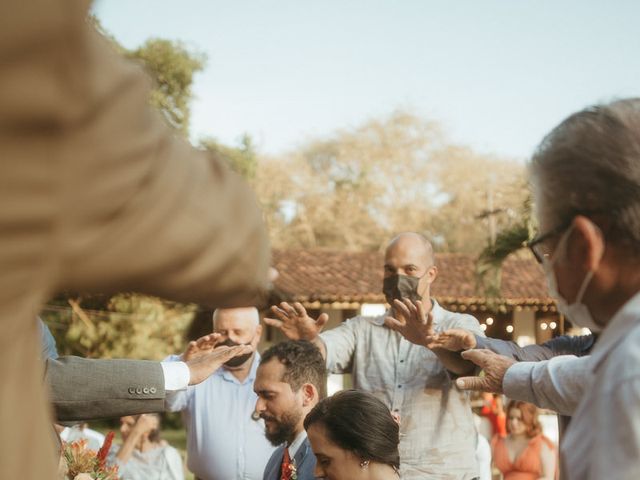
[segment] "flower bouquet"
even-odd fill
[[[63,442],[61,457],[61,478],[65,480],[118,480],[118,466],[106,467],[106,459],[114,436],[114,432],[109,432],[106,437],[102,446],[98,452],[87,448],[87,440],[84,439],[68,443]]]

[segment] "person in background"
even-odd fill
[[[504,411],[502,397],[498,395],[486,392],[482,392],[483,405],[480,410],[480,415],[485,418],[490,422],[492,431],[491,437],[498,435],[503,437],[507,435],[506,428],[506,416]]]
[[[352,373],[354,388],[376,394],[401,421],[400,453],[404,480],[451,476],[463,480],[473,480],[478,475],[475,457],[467,453],[475,451],[475,432],[469,394],[458,390],[454,384],[455,376],[474,373],[476,367],[455,353],[441,349],[431,349],[429,341],[437,332],[458,327],[483,336],[478,320],[470,315],[450,312],[441,307],[431,296],[430,290],[438,272],[431,243],[423,236],[414,232],[404,232],[392,239],[385,252],[382,290],[392,309],[377,317],[359,316],[345,321],[335,328],[320,333],[328,318],[326,312],[313,320],[299,302],[291,305],[285,302],[271,308],[274,318],[265,318],[265,323],[280,329],[289,339],[305,339],[316,343],[326,360],[327,369],[332,373]],[[418,323],[419,328],[409,328]]]
[[[265,423],[255,412],[255,405],[258,398],[253,389],[260,358],[257,347],[262,331],[258,311],[254,308],[217,309],[213,315],[213,333],[190,343],[182,356],[170,356],[167,361],[190,361],[211,351],[215,352],[219,348],[242,345],[250,351],[225,363],[206,380],[197,386],[191,386],[186,389],[167,393],[166,406],[169,411],[181,411],[187,431],[187,448],[188,468],[198,478],[204,480],[224,480],[231,479],[262,480],[265,466],[275,448],[265,437]]]
[[[315,473],[316,477],[328,480],[395,480],[399,479],[400,458],[398,449],[399,441],[399,426],[386,405],[372,394],[356,390],[344,390],[319,402],[306,417],[304,423],[312,448],[317,460]]]
[[[122,446],[112,448],[107,463],[118,466],[118,475],[121,480],[184,480],[183,464],[179,452],[162,440],[160,435],[161,425],[159,414],[143,414],[138,416],[125,416],[120,419],[121,426],[120,431],[123,442]]]
[[[534,404],[518,401],[510,401],[507,407],[507,437],[496,435],[492,441],[493,462],[503,475],[504,480],[551,480],[555,479],[557,454],[554,444],[543,435],[541,425],[538,419],[538,409]]]

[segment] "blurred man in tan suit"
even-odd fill
[[[260,214],[250,191],[234,174],[174,137],[158,115],[147,106],[147,81],[139,68],[117,57],[86,21],[88,2],[73,0],[5,0],[0,3],[0,323],[0,479],[53,479],[56,461],[43,382],[38,324],[35,319],[41,303],[61,289],[104,292],[134,290],[178,300],[221,306],[251,305],[267,285],[268,245]]]

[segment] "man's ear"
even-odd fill
[[[319,399],[319,395],[317,389],[312,383],[306,383],[301,386],[301,390],[303,398],[303,406],[305,407],[309,406],[309,407],[313,406],[317,403]]]
[[[603,234],[599,227],[588,218],[581,215],[574,217],[573,226],[573,231],[570,235],[574,238],[567,243],[567,258],[573,257],[580,262],[582,267],[587,271],[597,271],[605,252],[605,242]]]
[[[254,347],[258,347],[257,346],[260,341],[262,333],[262,324],[260,324],[256,327],[256,331],[255,336],[253,341],[251,342]]]
[[[434,282],[437,277],[438,273],[438,268],[434,265],[429,268],[427,272],[427,276],[430,284]]]

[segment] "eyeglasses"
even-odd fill
[[[571,218],[546,233],[538,235],[526,244],[533,254],[538,263],[542,264],[544,259],[550,257],[550,252],[544,251],[544,242],[564,232],[571,224],[574,217]]]

